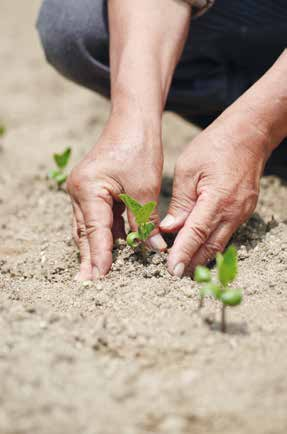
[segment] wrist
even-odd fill
[[[127,92],[122,91],[120,94],[118,92],[112,100],[111,110],[109,119],[105,129],[116,129],[129,131],[138,137],[141,136],[151,140],[157,143],[161,143],[162,127],[162,111],[159,106],[155,103],[144,101],[139,98],[135,98]]]
[[[228,109],[235,112],[244,119],[246,127],[250,126],[257,134],[261,135],[266,146],[269,156],[275,148],[287,137],[287,86],[285,77],[287,72],[287,51],[285,50],[281,56],[269,70]]]
[[[215,122],[222,131],[220,136],[224,138],[224,146],[228,147],[230,143],[234,146],[238,148],[238,152],[245,152],[257,160],[259,166],[263,169],[272,151],[272,142],[269,129],[262,125],[254,114],[249,110],[247,106],[243,107],[243,105],[235,103],[222,113],[222,114]]]
[[[146,123],[146,120],[134,113],[125,111],[113,111],[110,116],[100,137],[88,154],[90,159],[97,159],[101,155],[109,156],[117,161],[119,155],[125,155],[125,161],[131,161],[140,155],[143,162],[154,158],[159,161],[163,161],[163,153],[161,135],[157,127],[152,127],[150,123]]]

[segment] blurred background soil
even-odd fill
[[[71,211],[67,194],[49,188],[45,173],[53,166],[51,154],[68,146],[73,146],[73,163],[77,161],[96,140],[109,114],[109,102],[61,78],[45,63],[34,27],[39,1],[0,0],[0,65],[0,120],[7,128],[7,133],[0,143],[0,434],[161,434],[237,434],[241,433],[268,434],[287,434],[287,384],[286,371],[287,349],[287,185],[275,177],[263,179],[260,200],[256,215],[234,236],[240,255],[240,273],[237,284],[245,290],[245,300],[242,306],[228,312],[229,327],[226,336],[218,331],[219,310],[215,303],[208,301],[201,318],[197,311],[197,287],[187,276],[181,281],[166,274],[165,255],[151,255],[145,268],[129,249],[122,247],[115,251],[115,262],[111,273],[106,279],[92,284],[82,284],[72,281],[78,267],[78,256],[70,234]],[[162,204],[163,209],[168,199],[174,162],[181,149],[197,134],[198,130],[172,114],[165,114],[164,135],[166,160]]]

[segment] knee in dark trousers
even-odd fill
[[[90,88],[107,96],[109,93],[109,43],[107,19],[106,4],[106,0],[44,0],[41,7],[37,23],[37,26],[44,51],[48,62],[62,74],[66,77],[80,84]]]

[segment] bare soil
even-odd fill
[[[45,175],[52,164],[51,153],[73,146],[73,162],[77,161],[96,139],[108,115],[109,102],[64,80],[45,64],[34,27],[39,1],[0,0],[1,11],[0,22],[1,34],[0,49],[1,69],[0,92],[1,98],[0,119],[8,128],[0,147],[0,434],[241,434],[287,434],[287,345],[287,187],[277,178],[263,178],[261,196],[256,215],[234,236],[240,252],[240,273],[237,284],[246,291],[243,305],[228,312],[228,333],[223,334],[218,331],[219,307],[210,299],[200,316],[197,310],[197,286],[187,276],[182,280],[168,276],[165,265],[165,255],[151,254],[147,266],[143,266],[134,253],[121,244],[114,252],[115,262],[110,276],[98,282],[81,284],[73,281],[78,265],[78,255],[70,234],[71,211],[67,194],[50,188]],[[182,148],[198,131],[172,114],[166,114],[164,133],[166,158],[163,208],[167,199],[174,160]]]

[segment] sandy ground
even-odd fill
[[[187,277],[181,281],[167,275],[164,256],[152,255],[146,268],[124,246],[115,251],[115,262],[112,272],[105,280],[89,285],[74,283],[73,278],[78,266],[78,256],[70,234],[70,205],[66,194],[49,189],[45,176],[52,163],[51,154],[70,144],[73,148],[73,160],[77,161],[96,139],[108,115],[108,102],[64,80],[45,64],[34,28],[39,1],[0,0],[0,57],[1,67],[0,94],[1,98],[0,119],[7,127],[7,134],[0,145],[0,433],[5,434],[190,434],[287,434],[286,336],[287,332],[287,187],[276,178],[263,179],[258,213],[237,235],[235,240],[240,249],[240,274],[237,283],[246,291],[243,306],[228,312],[229,331],[225,336],[218,331],[219,311],[212,301],[208,302],[202,314],[212,325],[205,323],[197,312],[197,293],[195,284]],[[182,146],[196,134],[196,130],[169,113],[165,119],[166,175],[171,176],[174,159]],[[276,221],[268,225],[273,215]]]

